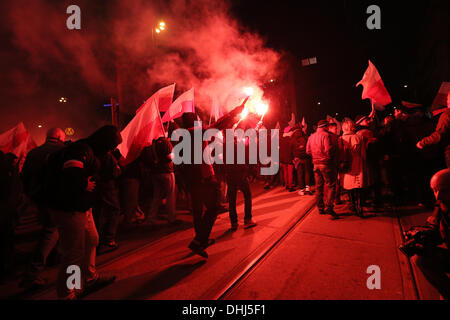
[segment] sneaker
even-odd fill
[[[305,195],[305,189],[300,189],[302,190],[298,191],[298,195],[303,196]]]
[[[324,210],[325,209],[319,209],[319,214],[324,215],[326,214]]]
[[[289,190],[287,191],[291,192],[295,192],[296,190],[296,189],[292,187],[287,189]]]
[[[264,186],[264,189],[267,190],[271,188],[269,184],[268,184]]]
[[[231,223],[231,229],[232,231],[236,231],[238,228],[238,223],[237,222],[235,223]]]
[[[254,227],[258,224],[251,219],[244,222],[244,229],[246,229]]]
[[[331,215],[331,219],[334,220],[338,219],[339,218],[335,211],[332,209],[328,210],[327,210],[326,214],[327,214]]]
[[[73,290],[72,290],[65,296],[60,298],[61,300],[65,300],[72,301],[77,300],[79,297],[75,291]]]
[[[198,255],[206,259],[208,258],[208,254],[207,253],[197,240],[193,240],[188,247],[193,253]]]
[[[100,245],[97,251],[99,255],[102,254],[108,253],[113,251],[117,250],[119,246],[115,241],[112,241],[105,244]]]
[[[115,282],[116,278],[116,276],[103,276],[97,275],[96,278],[86,281],[86,285],[83,291],[81,291],[78,295],[76,292],[77,298],[81,299],[92,293],[101,289]]]

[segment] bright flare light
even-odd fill
[[[254,91],[254,88],[252,87],[245,87],[243,90],[244,93],[248,96],[249,96],[253,95]]]
[[[165,27],[166,23],[165,25],[165,22],[161,22],[158,24],[162,27]]]
[[[245,119],[247,116],[249,112],[247,108],[245,107],[242,112],[241,115],[241,120]]]
[[[265,103],[261,102],[258,102],[256,106],[256,111],[258,115],[263,115],[268,111],[269,105]]]
[[[159,28],[156,28],[155,31],[158,35],[161,31]]]

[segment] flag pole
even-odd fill
[[[375,113],[375,111],[373,99],[370,99],[371,103],[371,105],[372,109],[370,114],[369,117],[374,117]]]
[[[167,133],[163,123],[162,120],[161,115],[159,110],[159,106],[157,109],[158,109],[158,112],[157,112],[159,120],[161,124],[162,128],[164,132],[164,137],[167,138],[168,138],[168,133]]]

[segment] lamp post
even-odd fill
[[[155,45],[155,33],[158,34],[166,30],[166,23],[163,21],[161,21],[157,26],[152,28],[152,44]]]

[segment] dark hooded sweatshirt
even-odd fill
[[[46,201],[48,206],[53,209],[70,212],[77,211],[81,212],[86,211],[94,205],[96,196],[95,192],[89,192],[86,190],[89,177],[96,181],[100,172],[100,158],[104,157],[107,153],[115,149],[121,141],[120,133],[116,127],[112,126],[104,126],[98,130],[88,138],[80,140],[51,155],[49,161],[49,166],[48,181],[46,191]]]

